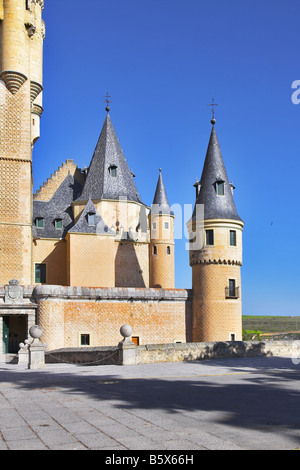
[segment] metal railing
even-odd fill
[[[232,299],[236,299],[240,297],[240,288],[238,287],[225,287],[225,298]]]

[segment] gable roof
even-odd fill
[[[142,203],[140,196],[138,192],[131,172],[129,168],[110,118],[108,112],[90,164],[82,193],[78,199],[84,201],[90,198],[94,200],[109,199],[117,200],[121,197],[131,201]],[[113,166],[116,168],[116,176],[112,176],[110,170]]]
[[[106,234],[115,235],[115,232],[110,229],[105,223],[92,202],[91,199],[89,199],[77,222],[69,231],[69,233],[89,233]],[[94,214],[94,224],[90,225],[88,221],[88,214]]]

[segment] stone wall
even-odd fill
[[[300,341],[280,341],[258,342],[248,341],[250,342],[221,342],[199,343],[180,343],[158,344],[149,344],[135,347],[136,364],[190,361],[201,360],[246,357],[269,356],[285,356],[293,358],[300,364]],[[120,358],[118,346],[112,346],[108,347],[82,348],[69,348],[46,352],[46,363],[71,363],[76,364],[83,363],[87,365],[105,365],[112,364],[116,365],[120,364]]]
[[[197,360],[212,359],[218,359],[236,357],[273,356],[289,356],[293,355],[300,358],[300,341],[278,341],[258,342],[250,341],[248,342],[239,341],[235,342],[219,342],[185,343],[137,346],[136,351],[136,364],[159,362],[173,362]]]
[[[55,351],[46,352],[45,357],[45,363],[69,363],[74,364],[97,365],[108,365],[115,364],[115,365],[119,363],[119,352],[118,347],[109,347],[85,348],[71,348],[55,350]]]
[[[139,344],[185,342],[191,337],[191,292],[183,289],[155,289],[133,288],[87,288],[41,285],[34,288],[34,296],[38,305],[37,322],[44,332],[42,339],[48,346],[47,351],[64,348],[79,348],[82,335],[88,335],[90,347],[117,345],[120,340],[120,327],[125,324],[129,324],[133,330],[133,336],[137,337]]]

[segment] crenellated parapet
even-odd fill
[[[193,266],[197,264],[210,265],[208,264],[219,265],[227,265],[238,266],[242,266],[242,262],[238,260],[214,258],[215,259],[203,259],[199,253],[195,252],[196,253],[190,253],[190,266]]]
[[[83,183],[83,179],[84,177],[81,171],[72,159],[67,159],[56,171],[43,183],[33,196],[34,200],[43,201],[49,201],[55,193],[58,188],[62,183],[66,177],[70,174],[75,177],[80,182],[78,183]]]

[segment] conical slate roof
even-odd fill
[[[108,112],[97,144],[89,167],[84,187],[79,199],[84,201],[90,198],[93,200],[98,199],[112,199],[117,200],[121,197],[131,201],[142,203],[141,199],[133,179],[133,176],[129,168],[110,118]]]
[[[161,168],[159,171],[159,176],[155,193],[151,209],[151,213],[168,214],[166,215],[172,214],[169,203],[162,176]]]
[[[204,220],[215,219],[225,219],[242,220],[239,216],[237,212],[233,197],[231,184],[229,182],[214,125],[213,125],[208,146],[202,174],[200,182],[200,189],[196,200],[196,204],[204,204]],[[224,195],[217,195],[217,185],[220,181],[224,183]],[[193,217],[195,217],[196,209],[194,209]]]

